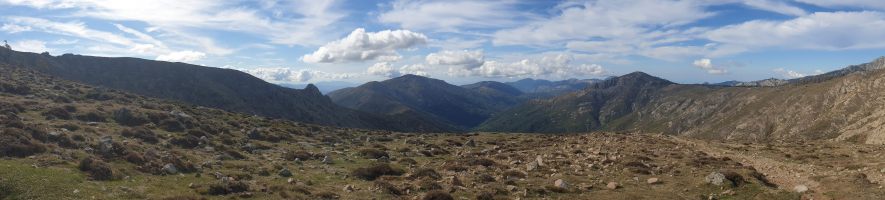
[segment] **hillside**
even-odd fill
[[[833,139],[878,144],[885,143],[885,130],[881,129],[885,115],[881,110],[885,110],[884,89],[885,71],[880,70],[885,64],[885,58],[880,58],[870,63],[854,66],[832,73],[791,80],[789,84],[773,87],[728,87],[704,85],[646,84],[648,80],[636,79],[616,85],[625,85],[620,87],[605,87],[612,84],[599,83],[583,91],[561,96],[550,100],[534,101],[518,106],[499,115],[480,126],[480,130],[519,132],[572,132],[602,130],[622,131],[627,130],[638,130],[721,140],[747,140],[760,141],[774,138],[797,139]],[[628,85],[647,85],[647,87],[625,87]],[[632,74],[614,79],[619,80]]]
[[[584,90],[550,99],[538,100],[533,100],[503,112],[490,119],[476,129],[487,131],[518,132],[539,132],[552,133],[575,132],[585,132],[602,129],[610,123],[643,107],[648,104],[654,94],[662,88],[674,83],[640,72],[636,72],[613,78],[591,85]]]
[[[401,115],[408,112],[413,116],[427,122],[445,125],[452,131],[464,130],[480,124],[495,113],[518,103],[520,100],[503,92],[496,92],[482,90],[476,91],[449,84],[441,80],[413,75],[405,75],[400,77],[378,82],[370,82],[357,87],[343,89],[329,93],[329,97],[337,104],[350,108],[375,114],[392,115]]]
[[[720,143],[646,133],[609,133],[548,135],[530,134],[420,134],[327,127],[229,112],[136,95],[68,81],[29,70],[0,65],[0,116],[0,195],[0,199],[432,199],[581,199],[590,197],[605,199],[846,199],[877,199],[885,194],[880,188],[885,176],[878,172],[885,164],[868,161],[885,159],[885,150],[880,146],[816,140],[765,140],[760,143]],[[647,86],[669,83],[638,73],[595,89],[625,87],[630,82],[643,82]]]
[[[581,90],[594,83],[602,81],[598,79],[570,79],[558,81],[550,81],[548,80],[527,78],[512,82],[506,82],[505,84],[509,85],[523,92],[525,97],[530,98],[549,98]]]
[[[188,64],[157,61],[134,58],[115,58],[84,56],[68,54],[57,56],[13,51],[0,47],[0,63],[28,68],[69,80],[148,96],[185,102],[196,105],[222,109],[232,111],[324,125],[399,130],[417,130],[401,122],[351,110],[336,105],[326,97],[313,85],[309,85],[302,89],[291,89],[271,84],[245,73],[235,70],[206,67]]]

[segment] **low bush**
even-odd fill
[[[377,164],[369,167],[359,168],[355,169],[352,173],[352,175],[361,179],[372,181],[379,177],[387,175],[392,176],[398,176],[403,174],[404,172],[403,170],[392,167],[388,164]]]

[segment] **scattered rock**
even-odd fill
[[[513,185],[507,185],[506,187],[507,191],[509,191],[514,192],[518,190],[518,187]]]
[[[471,147],[476,147],[476,144],[474,140],[473,139],[469,139],[465,144],[466,146]]]
[[[798,185],[794,187],[793,190],[799,193],[803,193],[808,191],[810,189],[807,186],[803,185]]]
[[[607,188],[611,190],[614,190],[619,188],[620,187],[618,183],[616,182],[610,182],[606,185],[606,189]]]
[[[295,179],[291,178],[288,178],[287,181],[287,183],[291,184],[295,182]]]
[[[169,174],[176,174],[178,173],[178,169],[173,164],[169,163],[167,163],[167,164],[163,166],[161,170],[166,173]]]
[[[561,179],[557,179],[554,183],[554,186],[561,189],[565,189],[565,190],[569,189],[569,184],[565,181]]]
[[[325,155],[321,162],[324,164],[332,164],[334,162],[330,156],[326,155],[326,157]]]
[[[353,185],[345,185],[343,189],[344,191],[349,192],[355,191],[355,189]]]
[[[533,161],[527,164],[526,170],[529,171],[533,171],[540,167],[539,166],[537,162]]]
[[[710,174],[705,177],[705,182],[708,183],[719,186],[720,185],[722,185],[726,178],[724,177],[726,176],[719,172],[711,172]]]
[[[647,181],[648,184],[656,184],[660,183],[660,180],[657,178],[648,178]]]
[[[543,167],[544,165],[544,164],[542,156],[538,155],[535,160],[536,164],[540,167]]]

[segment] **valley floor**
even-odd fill
[[[307,138],[270,144],[266,150],[254,152],[242,159],[216,159],[212,148],[196,149],[190,154],[191,162],[201,163],[198,172],[155,175],[137,172],[134,165],[125,161],[111,161],[110,166],[126,176],[116,180],[94,181],[78,169],[78,160],[65,156],[68,150],[58,150],[23,158],[6,158],[0,162],[0,199],[228,199],[232,198],[271,199],[406,199],[421,198],[438,193],[449,194],[457,199],[884,199],[885,147],[820,141],[810,142],[773,142],[769,144],[745,144],[709,142],[661,135],[599,133],[555,136],[551,135],[487,133],[461,135],[445,134],[353,134],[331,133],[324,138]],[[293,156],[289,149],[302,149]]]

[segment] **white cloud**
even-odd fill
[[[427,1],[425,0],[398,0],[390,4],[391,9],[380,14],[379,21],[386,23],[391,23],[398,24],[402,27],[407,29],[427,31],[457,32],[465,28],[480,28],[484,29],[511,26],[517,24],[517,19],[522,19],[528,17],[526,12],[519,11],[516,7],[517,3],[514,1],[483,1],[461,0]]]
[[[444,50],[442,51],[428,54],[426,57],[426,63],[433,65],[456,65],[463,66],[469,69],[475,68],[481,66],[484,62],[484,55],[482,50],[476,50],[472,51],[466,50],[456,51]]]
[[[827,50],[841,50],[862,49],[885,48],[885,25],[885,14],[879,12],[865,11],[863,12],[819,12],[785,21],[755,20],[719,28],[705,34],[708,39],[717,42],[747,48],[765,48],[770,47],[790,49]]]
[[[33,29],[29,26],[25,26],[14,24],[4,24],[2,25],[4,26],[0,27],[0,31],[3,31],[12,34],[16,33],[23,32],[31,31]]]
[[[537,20],[517,28],[501,30],[494,33],[493,44],[498,45],[527,45],[548,46],[571,40],[588,40],[592,39],[607,41],[616,38],[633,38],[647,33],[653,28],[665,30],[714,15],[706,11],[696,1],[654,1],[632,0],[601,0],[585,2],[581,5],[573,5],[569,2],[565,3],[570,5],[558,6],[560,14],[547,19]]]
[[[319,44],[328,37],[323,33],[333,30],[331,25],[347,15],[336,8],[337,1],[292,0],[270,1],[262,1],[260,8],[248,5],[255,2],[244,0],[228,1],[206,0],[190,0],[186,1],[174,0],[130,1],[84,0],[6,0],[5,4],[34,7],[40,9],[64,9],[72,11],[72,15],[78,17],[86,17],[117,21],[138,21],[146,23],[155,29],[162,29],[189,35],[202,35],[197,30],[216,30],[229,31],[257,35],[268,39],[271,43],[291,45]]]
[[[392,63],[386,62],[380,62],[374,64],[368,68],[366,73],[370,75],[383,77],[388,78],[392,78],[407,74],[412,74],[422,76],[429,76],[429,73],[427,71],[427,66],[421,64],[417,64],[405,65],[399,68],[395,68]]]
[[[523,59],[515,62],[487,61],[480,67],[471,69],[467,68],[449,68],[449,74],[453,76],[470,76],[493,77],[534,77],[545,76],[568,77],[597,76],[603,75],[605,72],[602,66],[595,64],[573,64],[574,57],[568,54],[560,53],[544,55],[540,57]]]
[[[206,55],[205,53],[193,51],[180,51],[178,52],[172,52],[168,54],[160,55],[155,59],[157,60],[175,62],[190,62],[199,60],[204,58]]]
[[[791,70],[789,70],[782,68],[777,68],[773,70],[773,71],[785,78],[789,79],[800,78],[815,75],[821,74],[824,72],[821,70],[815,70],[814,72],[810,73],[803,73]]]
[[[885,9],[885,1],[877,0],[796,0],[796,1],[825,7],[836,8],[848,7],[849,8],[876,9]]]
[[[711,59],[705,58],[702,59],[694,60],[693,65],[696,67],[706,71],[709,74],[719,75],[720,74],[726,74],[728,70],[717,67],[713,65]]]
[[[388,78],[397,77],[401,75],[398,70],[393,67],[391,63],[387,62],[378,62],[380,63],[376,63],[367,69],[367,73],[370,75],[386,77]]]
[[[283,67],[259,67],[250,69],[240,68],[232,68],[249,74],[266,81],[274,83],[301,83],[314,82],[320,80],[336,80],[354,78],[357,75],[345,73],[332,73],[307,69],[295,69]]]
[[[10,45],[14,50],[18,51],[29,52],[40,53],[52,51],[52,49],[51,49],[46,46],[46,42],[37,40],[22,40],[24,41],[19,41],[14,43]]]
[[[396,50],[410,48],[425,44],[429,38],[423,34],[414,32],[407,30],[388,30],[376,32],[366,32],[363,28],[358,28],[342,39],[328,43],[318,49],[314,52],[303,56],[302,61],[310,63],[332,63],[362,61],[373,60],[383,56],[398,56]]]
[[[743,4],[759,9],[779,13],[787,15],[798,16],[806,15],[807,13],[806,11],[798,7],[790,5],[784,1],[778,0],[744,0]]]

